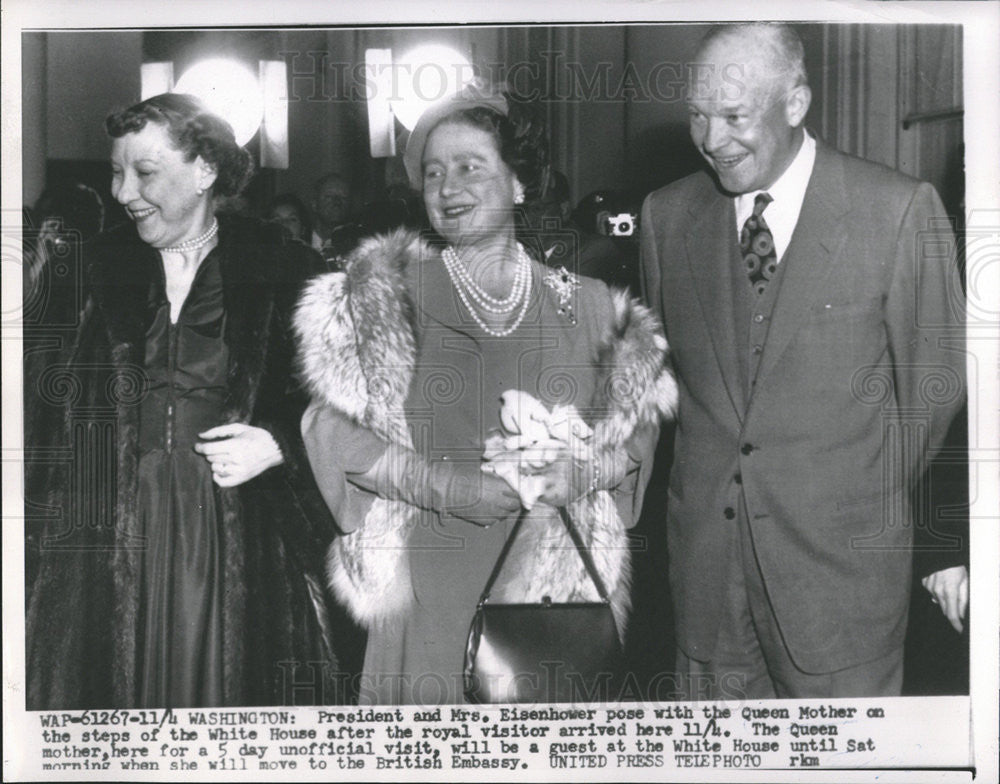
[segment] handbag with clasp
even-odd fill
[[[588,548],[584,545],[565,507],[559,507],[558,512],[601,598],[598,602],[554,603],[546,596],[538,603],[494,603],[489,596],[524,518],[519,518],[500,555],[482,593],[468,634],[464,670],[464,690],[466,699],[473,703],[571,702],[577,703],[615,700],[619,692],[622,650],[608,595]]]

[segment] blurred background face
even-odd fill
[[[351,208],[350,191],[346,183],[338,180],[329,180],[323,184],[317,194],[315,207],[317,218],[324,226],[333,227],[347,222],[350,216]]]
[[[309,240],[305,236],[305,227],[301,217],[298,212],[293,206],[284,204],[279,204],[272,209],[268,217],[269,220],[279,223],[291,232],[293,238],[305,241]]]
[[[506,231],[514,232],[513,207],[516,182],[515,175],[502,159],[497,142],[491,133],[463,122],[445,121],[438,125],[428,137],[423,156],[423,195],[429,218],[434,229],[455,246]]]
[[[206,182],[205,165],[199,156],[187,162],[183,153],[175,148],[165,126],[149,121],[142,130],[113,140],[111,156],[112,176],[111,192],[115,199],[125,207],[129,216],[135,223],[140,237],[149,244],[158,248],[175,245],[200,234],[211,211],[207,191],[199,195],[197,191],[211,186],[211,180]]]
[[[736,37],[715,40],[696,58],[700,66],[698,78],[692,80],[689,93],[690,129],[692,139],[702,156],[717,175],[723,189],[734,194],[747,193],[768,188],[778,179],[794,158],[801,141],[801,130],[789,123],[786,109],[790,96],[783,84],[769,73],[752,40]]]

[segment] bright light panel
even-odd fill
[[[145,100],[154,96],[170,92],[173,87],[173,62],[151,62],[141,64],[141,100]]]
[[[384,48],[366,48],[365,61],[366,74],[372,86],[367,101],[370,153],[373,158],[393,157],[396,153],[395,144],[395,125],[390,98],[392,91],[392,50]]]
[[[261,165],[274,168],[289,168],[288,119],[288,103],[286,65],[284,61],[262,61],[258,64],[264,111],[261,127]]]
[[[200,61],[186,71],[176,83],[173,91],[195,95],[202,100],[210,110],[224,117],[233,127],[237,144],[244,145],[254,136],[262,120],[264,107],[261,90],[256,77],[247,67],[235,61],[219,58]]]
[[[422,113],[430,105],[453,95],[474,78],[473,68],[464,56],[450,47],[438,44],[426,44],[415,48],[396,60],[393,71],[394,80],[393,91],[390,101],[394,114],[406,128],[412,130]]]

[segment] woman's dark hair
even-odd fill
[[[271,214],[279,207],[285,206],[290,207],[296,212],[303,227],[303,231],[307,239],[311,236],[313,227],[312,226],[311,215],[304,202],[294,193],[289,192],[277,195],[270,201],[264,214],[266,219],[270,219]]]
[[[490,133],[497,142],[502,160],[515,174],[525,189],[525,201],[529,203],[540,198],[547,182],[549,158],[548,140],[544,123],[531,106],[505,93],[509,109],[506,116],[488,107],[479,106],[457,111],[444,118],[442,122],[463,122]]]
[[[200,100],[191,95],[180,93],[164,93],[145,100],[125,110],[111,114],[105,121],[106,131],[113,139],[141,131],[149,121],[165,126],[175,147],[183,153],[188,161],[200,156],[215,169],[217,177],[213,186],[213,193],[230,197],[241,192],[253,174],[253,162],[250,154],[236,143],[232,127],[226,120],[208,110]]]

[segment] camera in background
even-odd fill
[[[637,214],[625,212],[612,215],[602,210],[597,216],[597,232],[602,235],[614,237],[631,237],[636,233],[638,218]]]
[[[579,225],[598,235],[614,238],[634,240],[638,238],[639,228],[639,207],[642,199],[633,197],[626,193],[612,190],[599,190],[589,194],[581,200],[573,214],[574,221]]]

